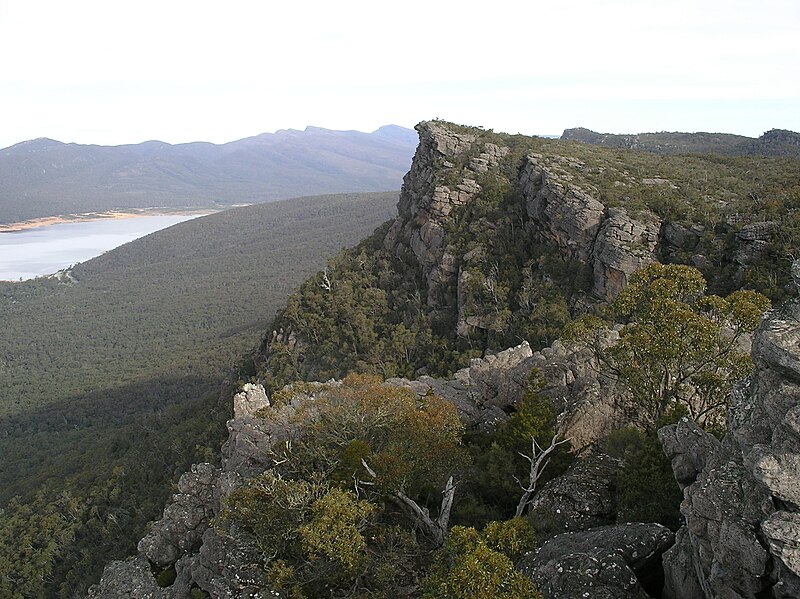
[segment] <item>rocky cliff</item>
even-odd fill
[[[687,524],[678,532],[676,546],[667,553],[664,561],[667,578],[665,597],[678,599],[770,597],[785,599],[800,597],[800,300],[793,300],[774,312],[763,322],[754,339],[752,356],[756,367],[755,372],[738,386],[734,394],[728,418],[729,432],[721,442],[686,419],[659,432],[665,451],[671,459],[676,478],[683,488],[684,500],[680,508]]]
[[[334,381],[325,384],[313,383],[282,391],[291,398],[264,417],[263,409],[271,406],[262,386],[248,384],[232,398],[234,418],[227,423],[229,437],[222,449],[222,468],[199,463],[181,477],[177,491],[161,518],[138,544],[138,555],[123,562],[113,562],[107,566],[102,581],[91,590],[89,597],[109,599],[160,599],[189,597],[194,587],[215,597],[264,597],[262,573],[252,570],[247,557],[255,551],[247,542],[233,534],[219,532],[212,524],[220,514],[223,501],[233,489],[272,466],[271,447],[288,439],[295,427],[294,414],[310,406],[327,387],[339,384]],[[477,359],[447,380],[424,376],[414,380],[388,379],[386,385],[410,388],[421,397],[432,391],[454,403],[462,419],[471,426],[491,430],[514,409],[526,387],[532,368],[538,368],[546,380],[545,392],[572,418],[569,433],[578,449],[587,446],[611,427],[619,425],[622,414],[616,410],[614,387],[601,377],[591,352],[557,343],[537,353],[526,343],[483,359]],[[160,587],[154,574],[166,570],[175,573],[168,587]]]
[[[426,122],[418,125],[420,141],[411,169],[406,176],[398,207],[399,214],[384,240],[385,247],[399,253],[409,246],[420,265],[429,284],[428,299],[435,304],[440,289],[450,283],[457,286],[462,329],[464,328],[463,307],[470,294],[465,267],[477,256],[460,256],[445,232],[459,210],[479,197],[488,174],[510,179],[509,183],[520,189],[527,208],[524,225],[539,239],[560,248],[567,256],[589,264],[594,275],[592,289],[595,295],[605,300],[613,299],[632,272],[655,259],[661,224],[657,216],[647,211],[640,211],[634,216],[623,208],[608,209],[598,198],[596,190],[584,189],[575,182],[569,170],[587,168],[585,164],[566,156],[529,153],[520,158],[509,147],[485,140],[474,134],[457,132],[447,125],[436,122]],[[480,328],[483,324],[479,317],[468,324]]]
[[[536,350],[551,344],[569,319],[615,298],[634,271],[654,261],[690,264],[702,270],[712,292],[723,296],[743,286],[753,287],[780,301],[787,296],[785,271],[780,266],[799,229],[775,192],[775,176],[791,182],[785,160],[747,163],[766,176],[757,186],[743,174],[741,162],[721,162],[720,157],[663,157],[642,153],[629,155],[608,148],[503,134],[434,121],[418,124],[419,144],[402,188],[397,217],[355,249],[335,257],[324,277],[310,281],[296,294],[265,340],[258,366],[264,380],[279,387],[295,378],[310,380],[342,376],[355,367],[387,376],[443,375],[465,365],[469,358],[501,350],[527,339]],[[314,322],[301,315],[309,310],[315,314]],[[350,324],[347,328],[336,326],[345,316]]]

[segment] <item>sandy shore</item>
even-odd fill
[[[0,233],[9,233],[64,223],[97,221],[111,219],[123,219],[150,216],[208,214],[219,211],[211,209],[190,209],[148,208],[146,209],[132,209],[128,211],[110,211],[73,214],[36,218],[16,223],[0,224]]]

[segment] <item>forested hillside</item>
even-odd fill
[[[109,556],[129,554],[147,522],[158,515],[176,477],[193,462],[212,459],[223,439],[230,406],[219,401],[221,384],[242,354],[256,345],[266,325],[291,291],[304,279],[323,266],[326,257],[362,238],[396,212],[397,192],[311,197],[234,209],[184,223],[142,238],[73,268],[66,278],[43,278],[21,283],[0,283],[0,481],[0,576],[19,577],[23,597],[68,596],[89,584]],[[35,577],[43,562],[57,564],[53,575],[43,582]],[[30,586],[21,586],[24,576],[31,576]],[[22,498],[8,505],[14,495]]]
[[[304,131],[284,130],[219,145],[201,142],[175,145],[154,141],[133,145],[111,147],[67,144],[47,139],[37,139],[0,150],[0,224],[17,222],[39,217],[114,210],[153,208],[222,207],[244,203],[256,203],[305,195],[398,189],[416,145],[416,137],[412,131],[396,126],[385,126],[370,134],[353,131],[336,131],[310,127]]]

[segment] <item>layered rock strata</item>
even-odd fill
[[[427,283],[427,302],[434,308],[442,307],[446,289],[456,289],[459,309],[458,333],[465,336],[475,329],[491,330],[498,325],[491,317],[465,313],[464,307],[470,302],[470,263],[480,262],[480,256],[460,256],[449,243],[446,232],[457,211],[475,199],[482,191],[481,180],[488,172],[503,177],[502,172],[519,171],[518,179],[509,182],[520,189],[527,206],[525,227],[542,241],[559,247],[567,256],[588,263],[594,275],[593,294],[604,300],[614,299],[632,272],[655,259],[661,221],[651,213],[644,211],[634,216],[619,208],[607,209],[594,190],[579,187],[565,170],[552,168],[541,154],[531,154],[505,170],[500,167],[510,152],[509,148],[481,140],[478,134],[454,131],[450,126],[436,122],[424,122],[417,126],[420,142],[409,172],[405,177],[398,206],[398,216],[384,238],[384,247],[398,255],[409,253],[415,258]],[[571,167],[570,158],[551,157],[565,162]]]

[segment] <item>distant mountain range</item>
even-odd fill
[[[627,135],[600,133],[584,128],[573,128],[564,130],[561,139],[567,141],[576,141],[596,145],[668,154],[691,153],[713,153],[734,156],[800,157],[800,133],[787,130],[773,129],[756,138],[730,134],[716,133],[688,133],[670,132],[644,133]]]
[[[155,140],[135,145],[107,146],[68,144],[44,138],[25,142],[0,150],[0,223],[16,222],[38,217],[119,209],[158,207],[205,207],[262,202],[314,194],[397,190],[409,166],[417,143],[416,132],[390,124],[370,133],[330,130],[313,127],[267,133],[220,145],[202,142],[173,145]]]

